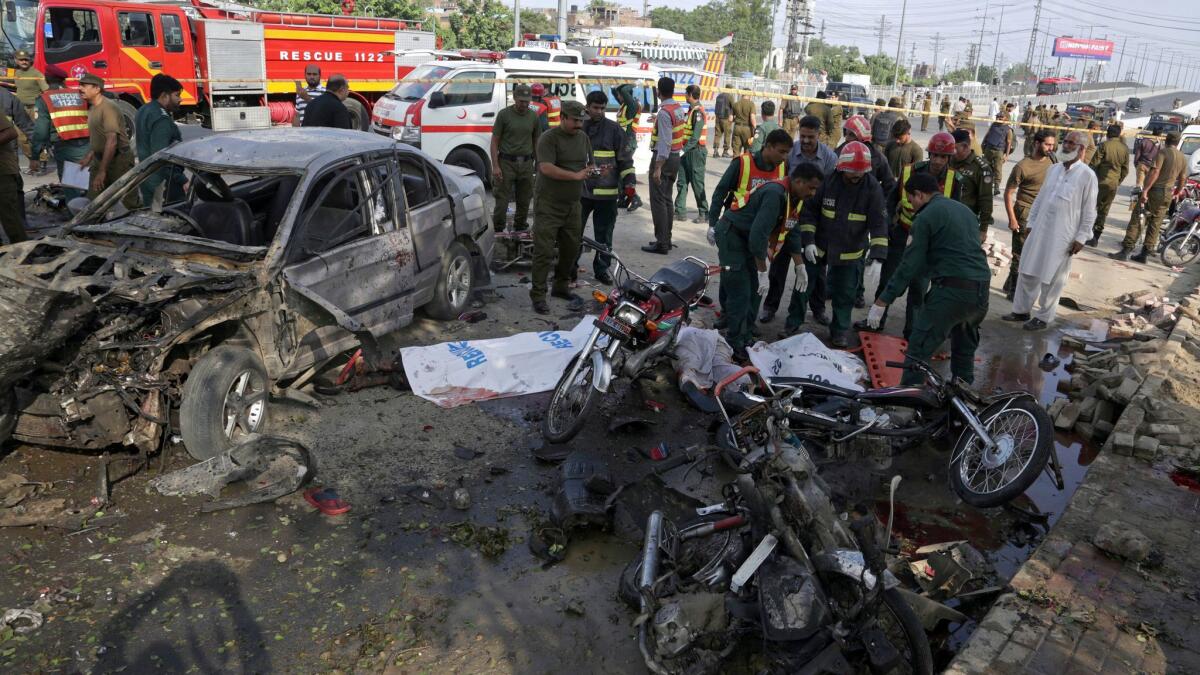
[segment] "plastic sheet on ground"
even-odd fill
[[[681,328],[675,349],[675,356],[678,362],[679,384],[682,390],[684,385],[690,382],[700,389],[708,389],[741,368],[732,361],[732,349],[716,330],[707,330],[687,326]],[[749,383],[749,376],[742,376],[736,384]]]
[[[581,350],[593,327],[594,316],[586,316],[571,331],[548,331],[521,333],[506,337],[474,341],[451,341],[430,346],[402,348],[401,356],[407,378],[415,394],[444,408],[451,408],[477,401],[536,393],[553,389],[570,361]]]
[[[801,333],[770,344],[761,341],[748,349],[751,362],[766,377],[796,377],[823,381],[838,386],[859,391],[864,389],[862,383],[868,381],[868,373],[865,365],[861,359],[847,352],[827,348],[817,337],[810,333]]]

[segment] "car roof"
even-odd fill
[[[220,133],[180,143],[171,147],[163,152],[185,161],[257,169],[302,169],[323,166],[366,152],[390,149],[395,142],[383,136],[359,131],[319,127],[276,127],[271,129]]]
[[[1192,136],[1190,135],[1200,136],[1200,125],[1189,125],[1183,129],[1183,134],[1185,135]]]

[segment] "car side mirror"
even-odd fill
[[[436,108],[445,107],[447,104],[445,95],[441,90],[431,93],[429,101],[429,108]]]

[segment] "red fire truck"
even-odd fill
[[[30,51],[39,70],[53,62],[77,78],[90,71],[105,79],[109,90],[129,106],[121,106],[127,115],[149,98],[150,77],[163,71],[184,83],[183,110],[199,114],[214,130],[261,128],[291,119],[296,81],[302,81],[306,64],[319,64],[324,78],[333,73],[344,74],[361,106],[358,123],[366,129],[372,103],[413,67],[396,58],[397,52],[435,48],[435,37],[417,22],[378,18],[269,12],[227,3],[192,0],[153,2],[127,2],[95,0],[3,0],[0,55],[8,66],[16,49]]]

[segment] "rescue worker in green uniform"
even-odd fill
[[[733,130],[733,146],[735,155],[749,151],[751,141],[755,133],[754,105],[751,99],[747,97],[745,93],[741,93],[733,106],[734,125]]]
[[[969,208],[944,196],[936,178],[928,173],[916,173],[909,177],[903,187],[915,211],[911,233],[912,240],[905,250],[900,265],[869,311],[866,323],[873,328],[878,328],[888,305],[901,295],[914,278],[931,279],[931,288],[915,318],[906,353],[906,360],[919,359],[928,363],[938,347],[949,337],[951,342],[951,373],[969,384],[974,381],[974,356],[979,343],[979,328],[987,313],[991,271],[977,239],[977,219]],[[924,379],[920,371],[909,367],[902,376],[901,385],[919,385]]]
[[[745,153],[730,162],[712,194],[708,216],[709,226],[707,236],[709,244],[721,248],[717,236],[717,227],[724,213],[742,210],[747,206],[750,193],[758,186],[769,181],[783,178],[786,174],[785,160],[792,147],[791,136],[781,129],[768,136],[762,149],[757,153]],[[750,332],[755,313],[747,314],[747,326],[730,323],[731,309],[740,317],[745,305],[730,307],[725,284],[723,280],[719,289],[719,301],[722,308],[722,317],[717,323],[717,328],[728,328],[731,335],[740,335],[742,331]],[[754,300],[757,306],[757,295]]]
[[[690,187],[695,196],[698,214],[692,222],[698,224],[707,222],[708,202],[704,183],[707,154],[705,122],[706,112],[699,99],[702,91],[698,85],[692,84],[685,88],[685,98],[690,107],[687,114],[687,126],[682,154],[675,204],[675,217],[679,220],[686,219],[687,194]]]
[[[494,124],[490,146],[494,198],[493,225],[496,232],[503,232],[507,224],[507,208],[510,200],[515,200],[513,231],[520,232],[527,230],[529,205],[534,191],[534,153],[537,141],[541,134],[539,116],[531,106],[532,94],[530,84],[518,83],[513,88],[513,104],[503,109],[498,113]]]
[[[877,286],[883,261],[886,257],[888,241],[883,192],[878,182],[871,174],[871,151],[865,144],[854,140],[843,146],[834,172],[811,199],[806,202],[799,219],[804,258],[813,265],[828,264],[828,288],[832,303],[830,330],[831,345],[837,348],[849,347],[850,321],[857,289],[860,264],[865,255],[870,260],[865,272],[866,283]]]
[[[52,150],[57,167],[57,175],[61,182],[66,161],[78,163],[89,152],[87,106],[77,89],[69,89],[64,85],[69,73],[55,64],[48,64],[46,71],[46,80],[50,88],[34,102],[37,115],[31,140],[33,152],[38,155],[45,150]],[[84,191],[75,187],[63,186],[63,195],[67,201],[84,195]]]
[[[719,263],[723,267],[720,284],[723,297],[723,310],[727,325],[727,338],[736,359],[747,360],[746,348],[753,342],[752,328],[757,311],[759,298],[767,290],[769,254],[773,238],[778,241],[782,225],[787,225],[789,199],[802,202],[811,193],[812,179],[802,179],[792,182],[778,177],[760,183],[747,193],[739,208],[733,206],[724,212],[713,227],[712,234],[717,246]],[[780,167],[792,140],[785,130],[777,129],[766,141],[763,151],[778,152]],[[785,231],[785,248],[793,256],[800,287],[807,278],[795,240],[788,245]],[[815,173],[810,169],[805,169],[807,176]]]
[[[621,102],[617,115],[617,122],[624,132],[626,141],[626,152],[631,158],[635,153],[637,148],[636,125],[640,113],[641,107],[634,94],[634,84],[627,83],[617,86],[611,90],[615,98]],[[618,199],[618,208],[626,208],[629,213],[644,205],[636,190],[637,182],[635,169],[632,165],[622,170],[619,181],[622,192]]]
[[[1093,247],[1097,244],[1103,231],[1107,216],[1120,184],[1129,173],[1131,155],[1128,148],[1121,136],[1121,126],[1113,124],[1106,129],[1106,141],[1097,148],[1089,165],[1096,174],[1098,183],[1097,215],[1093,228],[1093,236],[1085,245]]]
[[[975,153],[972,147],[974,137],[965,129],[958,128],[954,131],[955,151],[950,167],[960,179],[962,184],[960,201],[975,213],[979,222],[979,238],[981,242],[993,221],[993,185],[995,181],[992,170],[984,158]]]
[[[153,154],[182,140],[180,131],[171,114],[178,109],[181,101],[182,84],[171,76],[160,73],[152,77],[150,87],[152,100],[138,109],[134,123],[136,147],[139,162],[147,161]],[[185,179],[182,167],[172,166],[161,169],[138,184],[143,206],[154,207],[157,196],[161,199],[159,205],[183,200]],[[161,197],[157,194],[161,186],[163,190]]]
[[[803,249],[799,227],[799,219],[805,200],[809,199],[820,187],[826,175],[815,163],[801,163],[794,166],[789,176],[792,187],[792,193],[789,199],[786,218],[772,244],[771,253],[774,257],[772,263],[780,256],[787,255],[791,258],[794,269],[794,280],[784,328],[784,337],[796,334],[805,322],[809,291],[813,279],[823,271],[802,257]]]
[[[758,152],[761,148],[765,140],[773,130],[781,128],[775,119],[775,105],[773,101],[766,101],[761,104],[760,109],[762,120],[756,127],[754,136],[750,146],[750,152]]]
[[[877,299],[899,266],[910,235],[915,208],[903,188],[912,175],[927,173],[933,176],[941,187],[941,194],[956,201],[960,199],[962,190],[961,180],[949,166],[952,157],[956,149],[953,135],[945,131],[934,134],[927,146],[928,160],[903,169],[898,182],[888,198],[888,211],[893,220],[888,231],[888,253],[881,273],[880,284],[873,290]],[[927,287],[927,280],[916,276],[908,285],[903,335],[907,338],[911,332],[915,313],[922,303]],[[855,328],[861,330],[881,330],[887,318],[886,311],[878,326],[872,327],[864,320],[855,323]]]
[[[581,203],[581,222],[584,230],[590,215],[593,222],[593,239],[611,251],[613,245],[613,237],[618,210],[617,202],[620,191],[618,185],[622,171],[633,166],[633,157],[627,150],[624,134],[618,124],[605,116],[608,100],[603,91],[595,90],[587,94],[587,119],[583,125],[583,131],[591,145],[595,169],[584,182]],[[594,278],[602,284],[609,285],[614,282],[608,271],[611,257],[597,252],[593,260]],[[578,272],[578,262],[574,269]]]
[[[534,209],[532,279],[530,294],[534,312],[546,315],[551,311],[546,300],[546,287],[552,260],[557,252],[551,296],[569,301],[572,307],[581,306],[581,299],[570,291],[569,284],[574,275],[582,237],[581,202],[583,183],[593,173],[592,150],[588,136],[581,131],[585,114],[583,105],[576,101],[566,101],[562,107],[559,125],[540,135],[536,149],[538,178]]]

